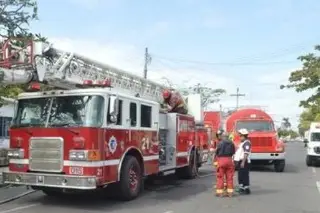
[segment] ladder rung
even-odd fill
[[[152,100],[161,100],[161,92],[165,87],[162,85],[157,83],[140,77],[122,70],[101,63],[76,54],[56,50],[59,56],[56,60],[54,64],[50,68],[46,70],[46,74],[44,79],[53,84],[59,85],[59,87],[68,87],[73,84],[82,84],[84,80],[99,80],[110,79],[114,88],[126,90],[128,92],[135,93],[139,93],[140,97],[145,97]]]

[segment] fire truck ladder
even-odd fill
[[[103,80],[110,80],[112,87],[120,91],[141,97],[151,100],[157,101],[161,101],[161,93],[165,86],[111,66],[103,64],[75,53],[63,51],[52,47],[53,46],[42,42],[29,41],[24,48],[14,46],[12,40],[5,41],[2,45],[0,68],[0,82],[2,85],[27,83],[33,81],[42,82],[54,87],[65,89],[74,89],[79,87],[76,85],[82,85],[85,80],[90,80],[94,81]]]

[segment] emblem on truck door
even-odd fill
[[[111,137],[110,137],[108,145],[109,149],[109,150],[112,154],[116,151],[117,147],[117,141],[115,137],[113,136]]]

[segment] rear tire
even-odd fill
[[[124,201],[129,201],[135,199],[140,193],[143,186],[143,182],[142,171],[141,167],[137,159],[133,156],[129,156],[131,155],[125,157],[121,170],[120,178],[120,182],[118,184],[118,190],[119,199],[120,199]]]
[[[185,167],[176,169],[176,174],[179,178],[186,179],[193,179],[197,176],[199,167],[198,166],[198,162],[197,164],[198,159],[197,155],[195,151],[196,150],[192,150],[190,154],[189,165]],[[195,157],[197,161],[195,163]]]
[[[283,172],[285,168],[285,160],[276,160],[274,163],[274,168],[276,172]]]

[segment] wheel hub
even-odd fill
[[[137,173],[133,167],[131,167],[129,171],[129,182],[131,190],[136,190],[136,189],[138,185],[138,177]]]

